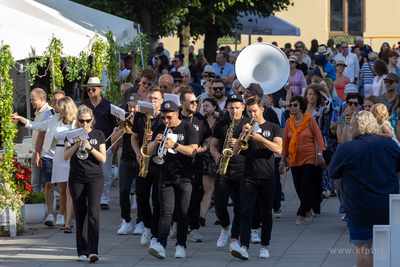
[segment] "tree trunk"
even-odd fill
[[[215,62],[216,56],[216,52],[218,49],[217,45],[217,41],[219,36],[219,31],[218,31],[215,29],[210,29],[205,32],[204,47],[204,53],[207,60],[210,64],[213,62]]]
[[[149,7],[148,7],[144,5],[138,5],[139,12],[138,13],[139,22],[141,27],[141,32],[145,33],[147,37],[146,37],[148,44],[148,57],[151,58],[155,56],[155,49],[157,48],[159,36],[160,36],[157,26],[158,21],[152,16]]]
[[[188,66],[189,58],[189,48],[191,35],[190,32],[190,23],[188,23],[185,21],[183,21],[178,27],[179,47],[180,54],[183,54],[184,56],[183,61],[183,65],[181,66]]]

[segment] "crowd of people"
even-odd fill
[[[399,193],[399,182],[397,174],[400,154],[398,121],[400,110],[398,57],[400,49],[389,51],[383,47],[379,54],[363,43],[363,38],[357,35],[351,48],[346,41],[336,45],[330,39],[326,46],[313,40],[309,51],[302,41],[285,45],[284,51],[290,66],[290,73],[286,85],[267,96],[256,81],[247,86],[241,84],[235,72],[236,59],[240,53],[231,51],[229,46],[221,47],[213,64],[208,64],[201,50],[197,56],[191,46],[188,66],[183,66],[183,55],[176,54],[170,65],[169,54],[161,45],[156,49],[156,56],[149,61],[151,66],[136,74],[134,57],[126,56],[122,77],[129,80],[121,85],[122,108],[131,124],[131,132],[122,131],[110,110],[111,102],[102,96],[102,85],[98,77],[91,77],[85,87],[89,96],[78,108],[62,91],[53,92],[52,99],[53,109],[46,104],[46,95],[42,89],[36,87],[31,93],[31,103],[37,111],[34,123],[14,113],[13,117],[38,133],[34,140],[35,150],[33,184],[36,191],[40,190],[41,178],[40,169],[44,171],[46,200],[49,214],[44,223],[48,226],[61,225],[66,233],[72,233],[71,214],[75,210],[78,260],[98,261],[99,210],[109,210],[112,156],[122,147],[119,165],[120,206],[122,223],[117,233],[123,235],[132,232],[141,236],[141,244],[148,247],[149,254],[163,260],[168,239],[176,239],[176,258],[184,258],[188,231],[191,242],[202,242],[201,227],[207,225],[207,211],[214,207],[218,220],[214,224],[221,225],[221,233],[216,243],[217,247],[226,247],[230,236],[229,250],[234,257],[248,259],[249,244],[260,244],[260,258],[268,258],[273,220],[282,217],[281,202],[285,200],[284,188],[287,171],[291,170],[296,192],[300,202],[294,222],[295,227],[313,222],[315,214],[321,214],[321,199],[338,196],[342,220],[346,220],[350,231],[350,240],[357,247],[371,248],[373,224],[389,224],[389,194]],[[84,127],[89,136],[84,147],[79,143],[70,143],[64,138],[67,130]],[[56,182],[61,194],[61,209],[55,220],[51,203]],[[138,100],[154,104],[154,115],[149,115],[138,111]],[[356,256],[357,265],[372,266],[372,254]],[[76,151],[86,150],[89,155],[86,159],[78,159]],[[179,102],[164,99],[169,95],[178,95]],[[137,218],[131,218],[131,208],[137,209]],[[228,212],[228,205],[233,205],[233,219]]]

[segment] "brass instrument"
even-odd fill
[[[167,148],[165,148],[165,146],[168,136],[168,134],[172,133],[171,129],[167,126],[166,126],[165,130],[164,130],[162,143],[160,145],[157,152],[157,156],[154,157],[153,160],[156,164],[160,165],[164,164],[164,161],[163,156],[166,154]]]
[[[76,155],[78,159],[83,160],[87,159],[89,155],[88,151],[85,149],[86,143],[86,139],[84,140],[82,140],[79,148],[76,152]],[[83,146],[82,144],[83,142]]]
[[[254,126],[256,122],[254,121],[254,117],[253,117],[250,123],[251,128],[245,131],[238,142],[238,144],[242,151],[243,150],[247,150],[248,148],[248,141],[253,130]]]
[[[149,163],[151,157],[152,156],[148,155],[147,149],[149,141],[147,140],[147,136],[151,131],[151,115],[146,115],[147,117],[144,134],[142,147],[141,147],[140,151],[142,156],[140,161],[139,170],[139,176],[144,178],[147,176]]]
[[[236,128],[239,123],[240,119],[233,119],[225,137],[225,141],[223,146],[222,155],[220,162],[218,166],[217,173],[221,175],[225,175],[226,173],[230,158],[233,156],[233,150],[229,145],[227,140],[231,139]]]
[[[106,152],[108,152],[113,146],[115,144],[122,138],[125,133],[130,134],[132,134],[132,129],[133,123],[130,119],[132,115],[131,113],[125,120],[126,121],[121,120],[117,117],[116,116],[118,125],[120,129],[123,130],[124,133],[113,143],[111,145],[107,150]],[[111,135],[107,138],[105,142],[107,143],[107,142],[112,136],[116,131],[117,130],[114,130]]]

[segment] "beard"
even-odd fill
[[[214,92],[214,96],[216,99],[220,99],[225,95],[221,92]]]

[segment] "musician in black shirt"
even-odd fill
[[[142,177],[138,176],[136,179],[136,189],[138,212],[144,224],[145,229],[141,238],[141,245],[147,245],[151,240],[151,245],[156,244],[158,236],[158,227],[160,215],[159,190],[160,168],[151,158],[149,162],[147,177]],[[138,163],[140,163],[142,157],[141,150],[143,143],[147,118],[145,114],[138,111],[135,115],[132,130],[132,136],[131,141],[135,154]],[[150,121],[151,127],[151,131],[145,138],[150,141],[154,130],[158,125],[163,124],[161,119],[160,106],[163,101],[163,96],[162,89],[156,85],[149,88],[147,102],[154,104],[155,112],[155,116],[152,116]],[[151,209],[149,201],[150,193],[152,197],[152,203],[153,209]]]
[[[227,238],[231,235],[233,243],[239,238],[240,232],[241,205],[239,200],[240,198],[240,186],[243,175],[244,163],[245,158],[243,153],[230,157],[226,173],[222,175],[218,174],[216,176],[214,192],[214,200],[216,213],[217,217],[221,224],[222,228],[220,236],[217,242],[217,247],[224,247],[227,243]],[[243,98],[239,95],[231,95],[227,100],[227,105],[229,117],[223,119],[216,124],[211,142],[210,151],[218,167],[222,157],[222,153],[225,148],[229,148],[232,149],[242,130],[243,125],[251,121],[248,118],[242,115],[244,109]],[[234,217],[231,227],[229,215],[227,208],[229,197],[232,190],[233,190],[235,200],[234,203]],[[237,125],[233,130],[233,135],[229,140],[225,140],[227,135],[228,130],[231,126],[233,120],[238,121]],[[227,147],[223,147],[227,141]]]
[[[186,122],[179,119],[178,106],[172,101],[166,101],[160,106],[161,118],[165,124],[158,125],[153,133],[152,140],[148,146],[148,154],[153,155],[157,153],[157,157],[160,163],[163,161],[161,165],[160,188],[159,187],[160,203],[161,206],[158,239],[158,243],[149,247],[149,252],[151,255],[161,259],[165,258],[165,250],[171,223],[172,214],[175,207],[177,212],[178,222],[177,227],[176,258],[186,258],[185,251],[187,237],[188,225],[187,213],[189,205],[194,175],[194,158],[198,145],[198,139],[196,131],[193,126]]]
[[[282,132],[280,126],[269,122],[264,119],[262,115],[264,110],[262,100],[255,98],[247,101],[246,104],[249,116],[254,119],[253,130],[249,124],[243,125],[242,135],[236,142],[233,149],[234,155],[240,152],[239,140],[250,132],[250,136],[247,142],[248,147],[245,151],[245,164],[240,192],[241,196],[242,216],[240,226],[240,240],[241,248],[237,241],[231,244],[231,254],[235,257],[242,259],[248,259],[247,249],[249,248],[252,220],[256,198],[260,197],[260,202],[262,217],[262,228],[260,258],[269,258],[269,253],[267,247],[269,244],[272,228],[272,209],[275,190],[275,164],[274,153],[280,154],[282,149]]]

